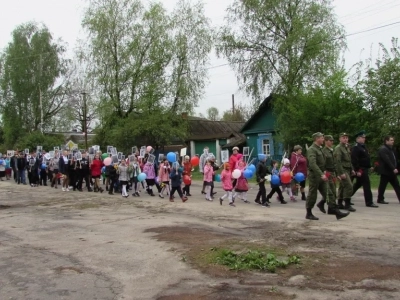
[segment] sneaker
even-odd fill
[[[251,203],[246,199],[242,200],[245,202],[243,203]]]
[[[268,207],[270,207],[268,203],[263,203],[262,206],[263,208]]]
[[[235,207],[236,207],[234,203],[233,202],[228,204],[230,205],[228,206]]]
[[[213,201],[213,199],[211,198],[206,198],[207,201]]]
[[[160,192],[159,197],[163,199],[164,197]]]
[[[68,192],[69,190],[69,188],[66,188],[65,191]]]
[[[256,203],[261,205],[261,204],[260,200],[256,199],[255,202]]]
[[[62,191],[65,192],[66,191],[64,187],[62,187]]]
[[[296,198],[293,196],[289,198],[291,199],[290,200],[294,202],[297,202]]]
[[[140,196],[139,192],[137,192],[135,193],[138,198]]]

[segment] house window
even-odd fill
[[[266,156],[270,156],[271,152],[270,154],[270,143],[269,139],[263,139],[262,142],[262,150],[263,154],[268,155]]]

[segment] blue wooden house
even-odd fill
[[[254,148],[251,158],[257,158],[258,154],[262,153],[267,155],[270,159],[281,160],[284,152],[283,143],[279,141],[276,129],[276,118],[273,113],[272,104],[273,97],[270,95],[261,103],[257,111],[247,121],[240,130],[241,136],[225,145],[224,148],[232,148],[237,145],[242,150],[243,147],[249,147],[250,151]]]

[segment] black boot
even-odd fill
[[[345,212],[347,213],[342,212],[337,208],[331,208],[334,210],[337,220],[341,219],[348,216],[351,213],[349,212]]]
[[[336,207],[334,208],[328,206],[328,209],[327,214],[330,215],[336,215]]]
[[[313,220],[318,220],[320,219],[316,217],[312,214],[312,210],[311,208],[307,208],[307,212],[306,219]]]
[[[344,205],[343,204],[343,199],[338,199],[338,208],[341,209],[345,209]]]
[[[317,205],[317,206],[320,210],[321,212],[325,214],[326,212],[325,208],[324,207],[324,206],[326,202],[326,200],[321,200]]]
[[[301,192],[301,196],[302,194],[301,199],[301,200],[305,201],[306,199],[306,197],[305,192]]]
[[[350,204],[350,199],[344,199],[345,203],[345,205],[344,209],[348,210],[350,212],[354,212],[357,210],[353,208]]]

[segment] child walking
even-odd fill
[[[267,202],[271,202],[269,200],[271,199],[275,192],[278,194],[278,200],[282,203],[280,204],[285,204],[288,202],[284,201],[284,198],[281,190],[278,183],[278,185],[276,185],[272,184],[272,181],[271,184],[271,190],[269,194],[267,196]],[[272,167],[271,174],[272,177],[274,175],[279,176],[278,163],[277,161],[273,160],[271,163]]]
[[[171,180],[171,184],[172,188],[170,194],[169,200],[170,202],[174,202],[174,194],[176,190],[182,200],[182,202],[186,202],[188,199],[187,197],[183,195],[182,188],[181,189],[182,179],[182,170],[179,166],[179,163],[175,162],[173,166],[172,170],[169,176]]]
[[[220,201],[220,205],[222,205],[223,200],[227,197],[228,197],[229,203],[230,206],[235,207],[234,201],[232,195],[233,186],[232,183],[233,177],[232,179],[232,174],[230,171],[230,167],[229,163],[225,163],[223,171],[221,173],[221,180],[223,189],[226,193],[219,199]]]
[[[164,198],[164,191],[170,192],[169,185],[170,173],[171,169],[168,160],[167,161],[166,157],[160,165],[158,174],[159,178],[159,182],[162,184],[162,188],[159,194],[160,199],[161,198]]]
[[[239,195],[242,201],[246,202],[244,203],[249,203],[249,201],[247,199],[248,186],[248,182],[246,178],[244,177],[243,172],[245,171],[246,167],[246,163],[242,160],[240,160],[237,164],[237,169],[238,169],[242,172],[241,176],[237,179],[235,187],[235,195],[233,196],[234,200],[239,193]]]
[[[119,180],[122,187],[122,197],[123,197],[127,198],[129,195],[126,188],[128,183],[129,178],[128,173],[128,168],[126,165],[126,164],[125,160],[121,160],[121,162],[119,166],[118,167],[117,173],[119,174]]]
[[[211,190],[213,182],[213,178],[214,172],[213,167],[210,160],[207,160],[206,165],[205,165],[203,170],[204,174],[203,179],[205,187],[206,193],[206,198],[204,198],[208,201],[213,201],[211,193]]]
[[[287,181],[288,182],[283,182],[282,177],[281,175],[282,192],[284,192],[286,190],[288,195],[290,196],[290,200],[294,202],[296,201],[296,200],[292,193],[291,182],[291,180]],[[283,162],[285,164],[281,167],[280,174],[280,175],[286,172],[291,172],[289,159],[285,158]]]

